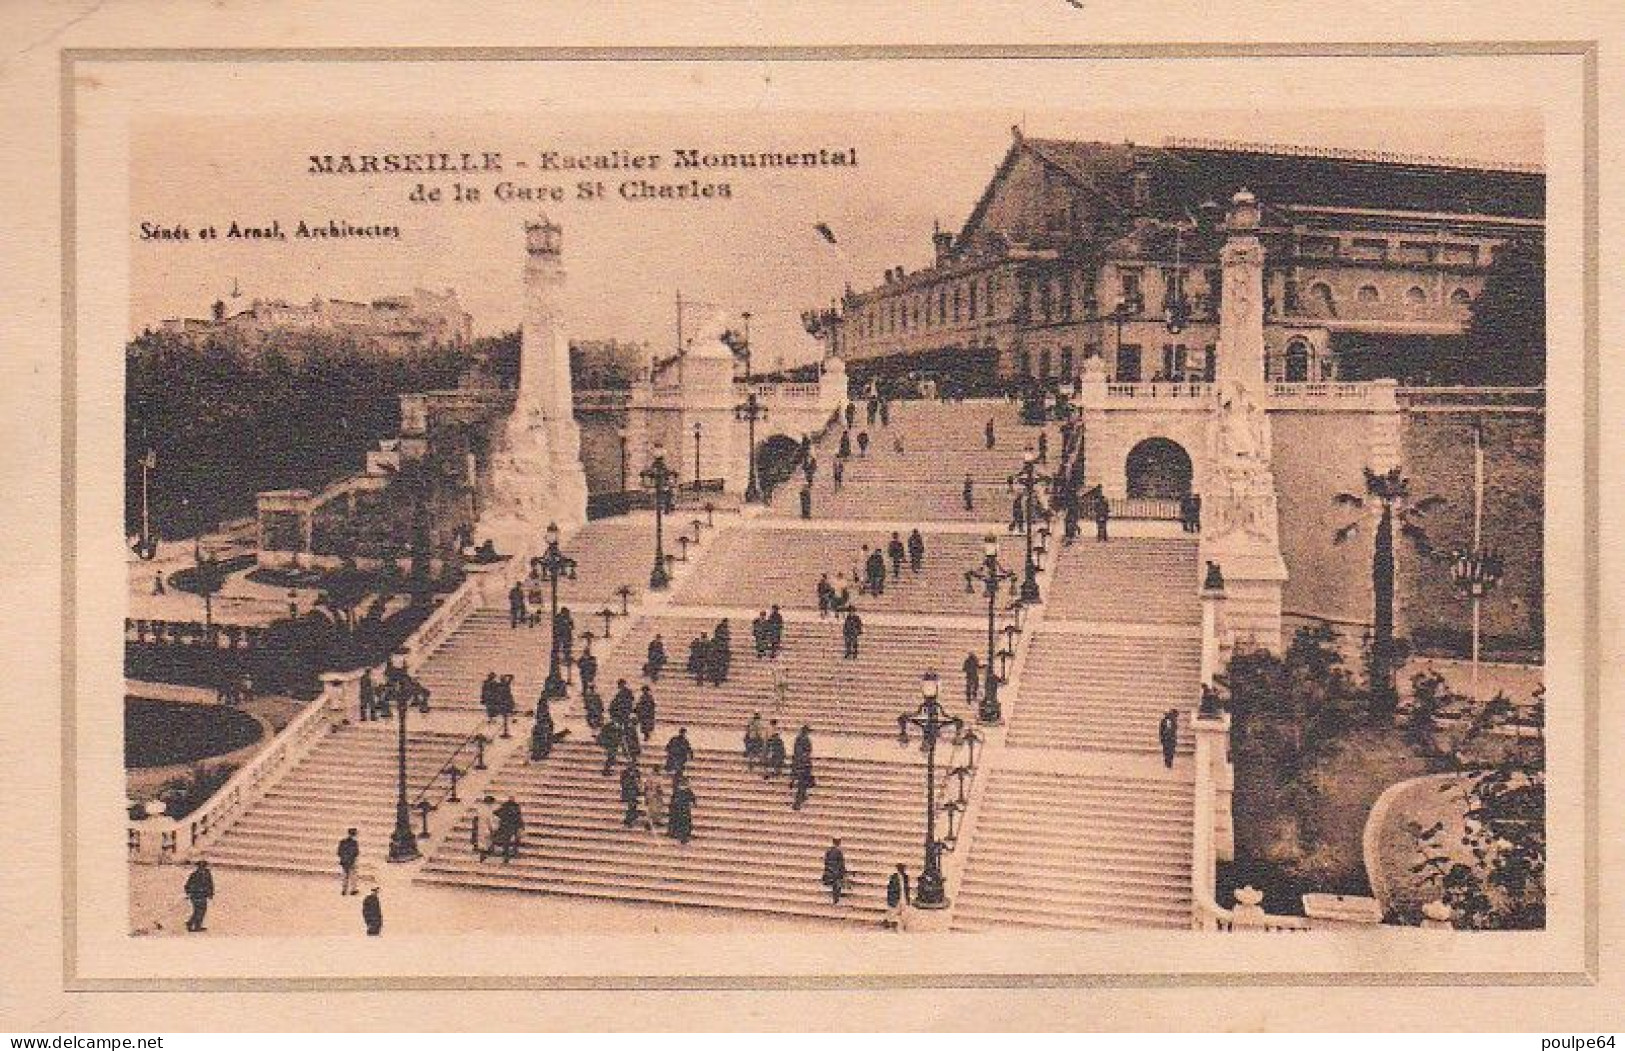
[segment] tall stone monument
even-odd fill
[[[539,553],[543,532],[550,521],[565,529],[586,521],[587,490],[580,449],[580,432],[574,413],[569,351],[559,296],[566,278],[561,259],[562,228],[544,217],[525,224],[527,254],[524,272],[524,300],[518,392],[501,447],[493,457],[491,472],[492,492],[479,532],[505,554]]]
[[[1260,209],[1256,198],[1244,188],[1233,197],[1227,219],[1228,237],[1220,253],[1222,269],[1222,300],[1216,374],[1216,409],[1210,421],[1207,438],[1210,469],[1202,496],[1202,558],[1220,565],[1228,594],[1226,621],[1234,640],[1280,650],[1282,587],[1288,575],[1281,553],[1265,375],[1263,246],[1259,239]]]

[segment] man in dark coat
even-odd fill
[[[786,756],[786,751],[782,736],[775,720],[770,725],[768,734],[763,745],[762,758],[764,779],[775,778],[783,773]]]
[[[1008,531],[1012,533],[1021,533],[1025,527],[1025,493],[1019,493],[1013,498],[1011,513],[1011,518]]]
[[[813,770],[813,752],[810,727],[805,724],[798,733],[793,745],[791,763],[791,778],[794,791],[793,809],[800,810],[804,804],[811,788],[815,785]]]
[[[648,645],[646,653],[646,662],[643,670],[646,677],[652,682],[658,681],[661,674],[668,660],[663,637],[658,632]]]
[[[684,773],[687,763],[692,759],[693,749],[686,735],[686,727],[680,727],[677,733],[669,739],[665,749],[665,772],[674,775],[680,775]]]
[[[1104,542],[1108,540],[1108,524],[1110,516],[1109,502],[1102,492],[1095,496],[1093,512],[1097,531],[1097,541]]]
[[[767,632],[767,616],[765,610],[760,612],[752,621],[751,628],[756,655],[758,659],[765,657],[768,649]]]
[[[829,889],[832,896],[832,903],[838,904],[849,880],[849,876],[840,839],[836,838],[825,853],[821,881]]]
[[[1166,768],[1171,768],[1174,762],[1177,747],[1178,735],[1178,710],[1170,708],[1162,717],[1159,724],[1159,739]]]
[[[206,860],[200,859],[194,869],[185,882],[184,892],[192,907],[192,912],[186,923],[186,930],[190,932],[200,932],[206,930],[204,926],[205,917],[211,900],[215,892],[215,887],[211,871]]]
[[[766,630],[767,648],[769,656],[776,659],[782,650],[785,620],[779,606],[775,604],[771,608],[766,621]]]
[[[623,727],[621,723],[611,718],[604,725],[599,734],[598,741],[604,753],[604,762],[601,772],[602,776],[608,776],[612,771],[621,750]]]
[[[984,430],[985,448],[990,450],[994,448],[995,444],[995,431],[994,420],[990,417],[986,422]]]
[[[573,661],[574,625],[573,616],[568,607],[561,607],[554,622],[554,632],[557,639],[561,662],[566,666],[570,665]]]
[[[906,546],[902,540],[899,533],[894,531],[887,546],[887,553],[892,566],[892,578],[895,580],[900,578],[901,570],[907,554]]]
[[[359,831],[353,827],[348,829],[345,837],[339,841],[337,848],[337,856],[341,871],[341,895],[354,895],[360,893],[356,886],[357,878],[357,868],[360,851],[357,835]]]
[[[831,609],[834,592],[833,586],[829,580],[828,573],[823,573],[820,577],[816,587],[818,608],[821,620],[827,616]]]
[[[962,495],[964,510],[969,511],[974,510],[974,486],[972,477],[968,472],[964,479]]]
[[[642,684],[634,712],[639,729],[645,742],[651,737],[656,725],[656,702],[652,690],[648,684]]]
[[[599,666],[597,657],[589,650],[585,650],[577,660],[577,669],[581,685],[584,690],[592,686],[596,683]]]
[[[370,721],[375,716],[376,698],[376,689],[372,676],[371,669],[366,669],[358,683],[359,715],[361,721]]]
[[[799,492],[799,504],[800,518],[809,520],[812,516],[812,489],[810,484],[802,486]]]
[[[499,695],[500,687],[498,678],[495,672],[490,672],[482,683],[481,690],[481,700],[482,706],[488,719],[498,718],[500,714],[500,706]]]
[[[509,592],[510,614],[510,627],[515,629],[528,621],[524,589],[521,583],[515,582]]]
[[[839,441],[837,453],[838,461],[843,461],[851,457],[852,453],[852,441],[850,431],[844,431]]]
[[[620,797],[625,807],[624,826],[630,828],[636,824],[640,815],[639,806],[642,796],[642,787],[639,769],[635,763],[630,763],[623,769],[620,779]]]
[[[508,862],[518,854],[524,826],[521,808],[511,795],[506,801],[498,806],[494,813],[496,824],[493,838],[495,847],[501,851],[504,863]]]
[[[590,729],[595,732],[601,729],[604,723],[604,707],[601,697],[595,689],[583,690],[582,698],[585,718]]]
[[[969,652],[962,665],[965,678],[965,697],[967,705],[977,703],[979,697],[981,678],[981,667],[979,659],[974,652]]]
[[[667,834],[685,844],[689,842],[692,836],[693,822],[693,813],[696,803],[696,798],[687,778],[681,776],[674,779],[674,784],[667,823]]]
[[[844,419],[845,425],[848,429],[854,425],[856,418],[856,406],[854,402],[848,402],[844,411]]]
[[[625,679],[618,679],[616,691],[610,703],[608,713],[611,722],[627,727],[631,726],[634,715],[636,697]]]
[[[383,917],[379,893],[379,887],[375,885],[370,889],[363,902],[361,910],[367,936],[377,936],[381,934],[383,923]]]
[[[712,634],[711,659],[712,678],[715,685],[720,685],[728,678],[731,664],[731,631],[729,621],[725,618],[719,621]]]
[[[704,685],[707,677],[707,665],[709,661],[709,655],[710,643],[706,635],[702,633],[694,638],[690,643],[687,669],[695,678],[696,685]]]
[[[911,531],[907,544],[907,548],[911,570],[916,573],[920,572],[923,567],[923,561],[925,553],[925,544],[920,530],[916,528]]]
[[[857,441],[860,457],[866,457],[870,441],[868,431],[864,430],[858,433],[857,437]]]
[[[529,756],[532,761],[541,761],[550,755],[555,739],[555,725],[550,712],[550,706],[545,698],[538,701],[535,720],[533,724],[530,745]]]
[[[843,636],[845,647],[843,657],[847,659],[857,659],[859,655],[859,640],[863,631],[863,625],[857,611],[853,610],[848,613],[843,626]]]
[[[1048,459],[1048,445],[1047,430],[1041,430],[1038,435],[1037,440],[1037,458],[1039,462],[1047,463]]]
[[[874,397],[870,397],[867,401],[866,406],[866,422],[871,426],[875,424],[877,419],[879,407],[878,399]]]
[[[875,549],[868,552],[865,569],[870,592],[875,595],[884,594],[886,578],[885,558],[879,550]]]
[[[755,712],[747,725],[744,735],[744,754],[747,766],[754,765],[762,754],[765,742],[765,732],[762,718],[759,712]]]

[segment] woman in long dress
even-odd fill
[[[692,815],[696,800],[693,792],[686,777],[679,777],[676,781],[671,800],[668,821],[668,835],[685,844],[692,838]]]
[[[668,817],[664,790],[661,786],[661,778],[658,772],[652,769],[644,779],[644,803],[647,827],[651,832],[664,828]]]

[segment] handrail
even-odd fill
[[[478,740],[489,741],[482,727],[464,739],[436,772],[427,779],[410,804],[414,808],[424,801],[430,791],[446,773],[452,769],[458,757],[472,744]]]

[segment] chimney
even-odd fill
[[[935,261],[939,265],[945,262],[953,246],[954,234],[942,230],[939,223],[935,223],[932,237],[935,253]]]

